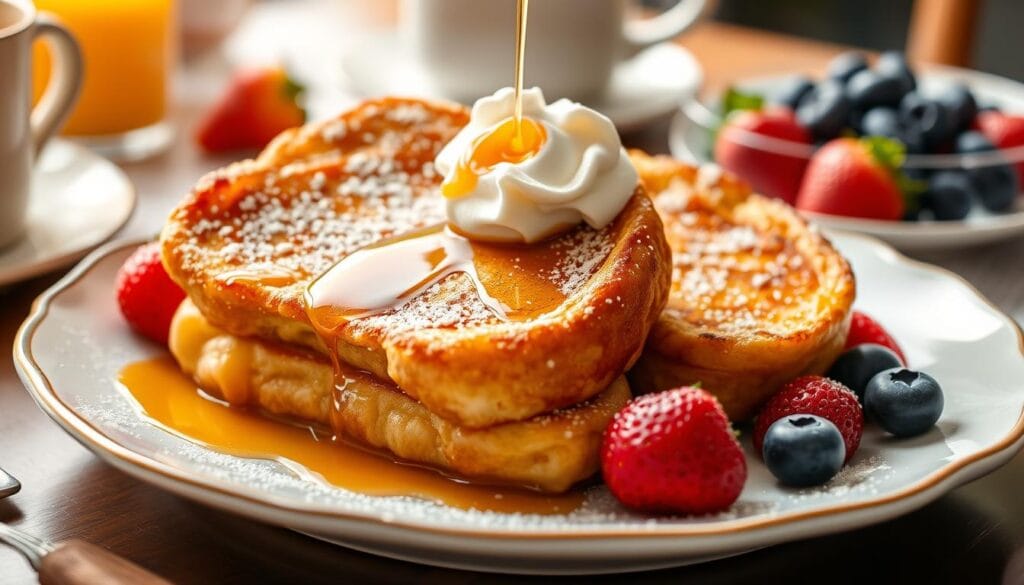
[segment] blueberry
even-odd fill
[[[868,68],[866,56],[862,53],[854,51],[850,51],[841,54],[831,60],[827,66],[826,77],[844,84],[857,73]]]
[[[862,344],[852,348],[841,354],[828,371],[826,376],[845,385],[855,393],[862,402],[865,388],[869,380],[879,372],[903,365],[898,356],[886,347],[876,344]]]
[[[781,105],[785,106],[795,111],[803,97],[813,89],[815,85],[811,79],[805,76],[798,76],[786,80],[784,84],[776,91],[772,98],[772,102]]]
[[[966,217],[970,210],[972,201],[977,195],[973,183],[965,172],[958,170],[943,170],[935,173],[930,180],[921,201],[923,207],[931,210],[936,220],[945,221],[960,220]]]
[[[796,112],[799,123],[809,130],[816,141],[822,141],[829,140],[837,136],[846,125],[850,110],[850,104],[842,86],[838,81],[828,80],[817,85],[802,98]]]
[[[916,79],[906,60],[905,55],[899,51],[886,51],[880,55],[875,64],[875,70],[889,77],[894,77],[901,80],[903,87],[903,94],[916,89]]]
[[[873,70],[865,70],[855,74],[848,82],[846,88],[852,107],[859,110],[866,110],[878,106],[897,106],[905,93],[902,82],[898,78],[884,75]]]
[[[953,137],[955,130],[951,114],[943,104],[936,100],[927,98],[916,92],[910,92],[904,96],[899,105],[900,122],[907,131],[919,132],[928,148],[935,149]]]
[[[995,212],[1005,211],[1011,207],[1020,188],[1018,175],[1013,167],[1007,163],[997,164],[987,162],[979,166],[968,166],[966,174],[973,186],[973,191],[984,207]],[[955,143],[956,153],[969,154],[995,152],[998,148],[986,137],[977,131],[966,131],[958,136]]]
[[[962,133],[956,138],[955,145],[955,152],[962,154],[966,154],[993,151],[997,149],[993,143],[984,135],[976,131],[968,131]]]
[[[944,404],[943,393],[937,381],[929,375],[902,368],[893,368],[879,373],[870,380],[865,393],[865,408],[869,416],[874,420],[886,431],[898,437],[912,437],[928,431],[938,420],[942,412]]]
[[[978,106],[974,96],[964,83],[956,83],[944,86],[937,96],[938,101],[942,103],[950,113],[956,130],[962,130],[969,128],[978,112]]]
[[[928,168],[916,167],[909,167],[905,166],[901,169],[904,176],[911,181],[920,182],[927,182],[933,174],[932,170]]]
[[[983,206],[987,209],[994,212],[1003,212],[1011,208],[1019,191],[1019,180],[1015,168],[1007,164],[998,164],[967,169],[967,173]]]
[[[762,453],[765,464],[774,476],[783,484],[798,487],[820,485],[832,478],[842,468],[845,457],[845,446],[841,433],[834,424],[823,418],[812,415],[797,414],[781,418],[771,425],[765,435]]]
[[[898,139],[901,137],[902,131],[900,127],[897,113],[895,109],[889,107],[880,106],[871,109],[864,113],[860,119],[859,130],[862,135],[871,136],[881,136]]]
[[[907,154],[923,154],[927,152],[928,148],[923,134],[919,128],[915,127],[907,127],[901,121],[900,126],[900,134],[898,138],[905,146]]]

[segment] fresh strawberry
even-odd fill
[[[305,120],[305,112],[296,101],[304,89],[287,76],[285,71],[279,67],[240,70],[231,80],[226,92],[200,124],[196,137],[197,144],[206,151],[211,153],[241,149],[257,149],[263,147],[284,130],[301,125]]]
[[[161,262],[159,243],[153,242],[139,247],[125,262],[116,275],[115,286],[117,300],[123,316],[130,326],[138,332],[166,346],[172,317],[185,296],[184,291],[170,279]]]
[[[907,364],[906,357],[893,337],[876,321],[869,316],[859,311],[853,311],[850,330],[845,343],[844,350],[863,344],[876,344],[881,345],[891,350],[899,357],[903,364]]]
[[[863,429],[863,415],[862,408],[855,394],[840,383],[820,376],[804,376],[792,381],[786,385],[770,399],[757,416],[752,437],[755,450],[761,454],[764,437],[769,427],[776,421],[783,417],[799,414],[808,414],[825,418],[834,424],[842,434],[846,450],[846,461],[850,460],[859,446]]]
[[[1024,116],[1010,115],[997,111],[980,111],[975,120],[977,126],[984,135],[998,148],[1005,149],[1024,146]],[[1019,180],[1019,184],[1024,185],[1024,161],[1016,163]]]
[[[788,154],[778,151],[775,145],[758,143],[758,135],[800,144],[810,144],[810,134],[798,124],[792,111],[784,107],[778,106],[759,111],[747,110],[734,112],[719,131],[714,150],[714,158],[719,165],[748,182],[757,191],[765,195],[781,199],[791,204],[795,201],[808,160],[803,156]]]
[[[637,397],[617,413],[604,433],[601,456],[604,479],[610,490],[624,505],[640,511],[686,514],[712,513],[729,507],[740,496],[747,474],[745,458],[720,403],[708,392],[693,386]]]
[[[861,139],[847,138],[834,139],[818,150],[809,162],[796,202],[796,207],[801,210],[834,215],[886,220],[898,220],[903,217],[905,209],[904,197],[901,188],[902,178],[898,171],[904,156],[903,146],[897,141],[880,137],[870,137]]]

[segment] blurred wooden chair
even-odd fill
[[[977,21],[980,10],[981,0],[915,0],[908,35],[906,51],[912,61],[926,62],[966,67],[972,64],[974,40]]]

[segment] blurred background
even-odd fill
[[[876,50],[903,49],[906,43],[915,4],[914,0],[774,0],[767,2],[760,0],[721,0],[713,18],[718,21]],[[1018,79],[1024,78],[1024,61],[1020,57],[1024,42],[1020,29],[1024,21],[1024,3],[1019,0],[950,0],[931,4],[962,4],[965,8],[976,7],[978,15],[971,32],[970,46],[973,60],[965,64],[977,69]],[[675,4],[677,0],[645,0],[651,7],[662,7]],[[968,28],[970,23],[951,23]]]

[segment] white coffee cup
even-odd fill
[[[23,234],[29,196],[33,162],[49,138],[58,130],[76,100],[82,81],[82,58],[78,45],[69,32],[47,14],[37,14],[31,2],[15,2],[11,0],[0,0],[0,83],[4,84],[0,96],[0,246],[12,243]],[[43,38],[50,44],[54,62],[50,82],[34,109],[31,103],[32,45],[35,38]]]
[[[630,0],[535,0],[529,4],[525,82],[527,86],[540,86],[549,100],[564,96],[584,102],[601,94],[618,62],[649,46],[672,39],[696,23],[709,8],[714,0],[683,0],[660,15],[644,20],[627,19],[626,14]],[[405,41],[437,92],[454,99],[470,101],[513,83],[516,0],[402,0],[399,24]]]

